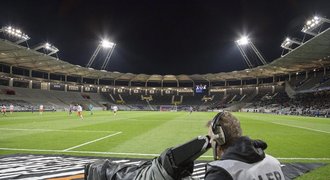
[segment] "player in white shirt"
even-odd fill
[[[113,112],[115,116],[116,116],[118,109],[118,107],[117,106],[113,106]]]
[[[42,115],[44,110],[44,106],[41,104],[39,107],[39,114]]]
[[[14,108],[13,104],[10,104],[10,114],[12,114],[14,110]]]
[[[82,106],[78,105],[77,106],[77,112],[79,117],[83,120],[82,110]]]
[[[6,105],[3,104],[1,108],[1,112],[3,115],[4,117],[6,114]]]

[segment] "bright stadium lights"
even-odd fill
[[[106,57],[101,67],[101,70],[105,70],[108,64],[113,52],[116,45],[116,44],[108,40],[104,39],[99,43],[99,44],[94,52],[86,66],[87,68],[91,67],[91,66],[95,60],[101,48],[108,49],[109,49],[107,53]]]
[[[288,37],[282,42],[281,46],[283,49],[287,49],[287,50],[291,51],[295,48],[291,46],[295,45],[294,44],[298,45],[298,46],[302,44],[302,43],[294,39],[292,39]]]
[[[238,41],[237,39],[236,43],[239,45],[247,45],[250,41],[248,37],[246,36],[241,37]]]
[[[56,54],[57,57],[57,54],[56,53],[60,50],[53,45],[47,42],[42,44],[41,44],[38,46],[32,49],[36,50],[43,49],[48,52],[45,54],[50,55]]]
[[[101,46],[104,48],[111,48],[116,44],[107,40],[102,40],[101,42]]]
[[[316,16],[314,16],[314,17],[306,21],[305,25],[304,26],[301,31],[304,33],[314,36],[315,36],[319,33],[320,29],[324,23],[330,23],[330,20],[322,17]]]
[[[0,32],[3,32],[4,33],[10,37],[16,40],[18,40],[14,43],[19,44],[26,41],[30,39],[30,38],[27,34],[23,33],[20,29],[12,27],[13,26],[5,26],[0,29]]]
[[[250,55],[252,56],[250,57],[255,58],[255,56],[256,54],[257,58],[263,65],[267,64],[266,60],[263,57],[256,47],[254,45],[250,39],[246,36],[244,36],[239,39],[235,41],[236,44],[240,52],[243,57],[249,68],[253,68],[253,64],[252,64],[248,54],[249,50],[253,52],[255,55]]]

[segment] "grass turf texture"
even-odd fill
[[[46,112],[42,115],[29,113],[21,113],[7,114],[7,116],[0,116],[0,155],[21,153],[48,154],[63,154],[93,156],[120,157],[141,158],[150,159],[160,153],[167,148],[173,146],[186,142],[199,135],[203,135],[207,133],[207,129],[205,126],[208,120],[212,119],[216,113],[210,112],[195,112],[191,114],[187,112],[127,112],[119,111],[116,117],[111,112],[99,111],[90,116],[88,112],[84,112],[85,120],[80,120],[75,113],[70,116],[64,112]],[[268,143],[267,153],[275,157],[280,158],[280,162],[330,162],[330,119],[306,117],[274,115],[267,114],[247,113],[234,113],[234,115],[240,119],[244,135],[248,135],[252,138],[263,139]],[[301,177],[298,179],[330,179],[330,165],[327,165]],[[212,154],[210,150],[200,159],[205,160],[212,160]],[[304,158],[302,159],[290,159],[292,158]],[[306,159],[308,158],[318,158],[316,159]]]

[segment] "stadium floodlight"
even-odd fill
[[[330,20],[322,17],[316,16],[314,16],[314,17],[306,21],[305,25],[304,26],[301,31],[304,33],[314,36],[315,36],[319,33],[314,31],[316,30],[316,29],[322,26],[323,23],[330,23]]]
[[[107,40],[102,40],[101,42],[101,46],[104,48],[111,48],[116,44]]]
[[[236,43],[239,45],[247,45],[250,41],[248,37],[246,36],[241,37],[238,41],[237,39]]]
[[[14,43],[19,44],[26,41],[30,39],[30,38],[27,34],[23,33],[20,29],[12,27],[13,26],[5,26],[0,29],[0,32],[2,32],[13,38],[17,40],[17,41]]]
[[[109,49],[107,53],[106,57],[101,67],[101,70],[105,70],[111,57],[113,52],[116,45],[116,44],[108,40],[104,39],[99,43],[99,44],[94,52],[91,57],[86,66],[87,68],[91,67],[91,66],[95,60],[101,48],[108,49]]]
[[[48,52],[50,52],[46,55],[50,55],[54,54],[58,55],[56,53],[60,50],[53,45],[47,42],[42,44],[41,44],[38,46],[32,49],[36,50],[43,49],[44,49]]]
[[[242,36],[241,38],[235,41],[236,44],[240,52],[243,57],[249,68],[253,68],[253,66],[250,60],[246,51],[247,51],[247,48],[253,49],[251,50],[254,52],[256,56],[257,54],[258,60],[264,65],[268,63],[266,61],[256,47],[254,45],[250,39],[246,36]]]
[[[293,50],[292,45],[294,44],[299,45],[303,44],[302,43],[294,39],[292,39],[288,37],[282,42],[281,46],[283,49],[287,49],[287,50],[291,51]]]

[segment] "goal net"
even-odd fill
[[[161,105],[159,109],[161,111],[167,111],[176,112],[177,110],[177,106],[175,105]]]

